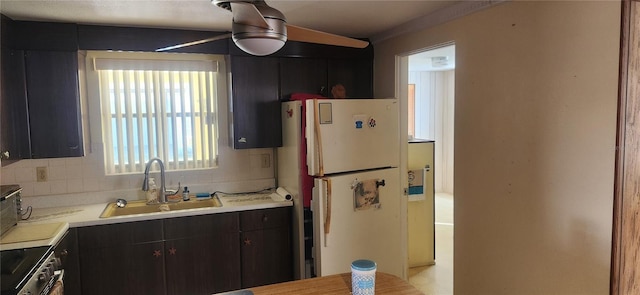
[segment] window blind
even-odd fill
[[[143,172],[145,164],[149,159],[156,157],[162,159],[167,170],[193,169],[214,167],[216,161],[215,94],[216,85],[215,72],[211,65],[216,63],[204,63],[203,68],[194,69],[194,63],[189,63],[178,70],[166,70],[166,64],[178,65],[175,63],[160,63],[154,66],[152,61],[137,63],[137,67],[125,67],[126,63],[117,63],[115,59],[95,59],[95,65],[99,72],[101,99],[103,138],[105,150],[105,169],[107,174]]]

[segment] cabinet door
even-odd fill
[[[78,229],[78,241],[80,256],[81,282],[82,294],[165,294],[165,253],[162,230],[162,219],[161,220],[147,221],[85,227]]]
[[[242,287],[245,288],[293,280],[292,258],[290,234],[290,229],[288,228],[277,228],[242,232],[241,238],[242,258]]]
[[[69,229],[65,237],[56,246],[54,250],[56,257],[60,258],[62,265],[61,269],[64,269],[64,294],[69,295],[77,295],[81,294],[79,257],[77,237],[77,232],[75,228]]]
[[[239,234],[238,213],[220,213],[218,214],[166,219],[164,223],[166,241],[165,246],[167,286],[167,294],[210,294],[239,289],[241,285],[240,280],[240,252],[238,248]]]
[[[57,51],[27,51],[25,57],[27,91],[32,158],[72,157],[83,155],[80,107],[78,89],[78,71],[77,52]]]
[[[241,212],[240,217],[241,226],[242,276],[242,287],[245,288],[293,280],[292,248],[291,243],[291,207],[282,208],[276,208]]]
[[[257,148],[278,147],[282,145],[279,93],[278,89],[279,83],[279,72],[278,59],[269,57],[235,56],[231,56],[232,87],[233,147],[237,149]]]
[[[329,87],[330,87],[336,84],[342,84],[345,86],[347,98],[373,98],[373,61],[369,59],[330,59],[328,62],[328,75]]]
[[[0,83],[2,91],[0,97],[1,111],[0,118],[1,122],[0,159],[5,160],[17,160],[25,158],[30,158],[31,153],[30,149],[27,108],[26,89],[24,61],[24,52],[20,50],[14,50],[6,48],[2,48],[1,65],[1,79]]]
[[[167,294],[172,295],[191,294],[195,295],[200,294],[204,295],[240,289],[240,252],[237,246],[239,238],[239,232],[226,234],[208,235],[165,242],[167,289]]]
[[[104,295],[123,294],[166,294],[165,289],[164,260],[165,250],[162,242],[154,242],[114,247],[108,247],[92,249],[81,253],[82,287],[82,294]]]
[[[301,93],[318,94],[324,96],[328,96],[327,85],[327,59],[289,58],[280,58],[280,84],[281,100],[285,101],[290,99],[292,93]]]

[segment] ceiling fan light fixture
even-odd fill
[[[274,53],[283,47],[285,43],[285,40],[278,39],[264,38],[244,38],[238,39],[234,38],[234,42],[239,48],[248,53],[257,56],[264,56],[269,55]]]
[[[246,23],[242,20],[237,20],[234,15],[234,21],[232,24],[232,38],[235,44],[242,50],[250,54],[257,56],[263,56],[272,54],[282,48],[287,40],[287,34],[286,21],[283,15],[278,11],[265,5],[255,6],[264,17],[264,21],[268,28],[265,28]]]

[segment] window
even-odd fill
[[[221,60],[212,59],[190,60],[174,60],[158,59],[158,55],[153,55],[155,59],[93,58],[94,69],[98,72],[105,167],[105,171],[108,175],[128,173],[143,172],[145,164],[152,158],[157,157],[163,161],[167,170],[181,170],[198,169],[215,167],[217,154],[216,103],[219,83],[218,64]]]

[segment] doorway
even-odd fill
[[[424,162],[424,154],[430,154],[431,161],[426,161],[424,172],[424,198],[414,198],[410,183],[409,190],[407,221],[408,231],[408,274],[409,282],[427,294],[453,294],[453,148],[454,142],[453,138],[455,83],[455,45],[451,43],[421,50],[401,57],[400,68],[399,87],[406,89],[400,92],[400,99],[406,99],[407,131],[409,141],[407,157],[408,161],[409,179],[420,171],[415,169],[417,157]],[[417,145],[430,141],[431,148],[416,148]]]

